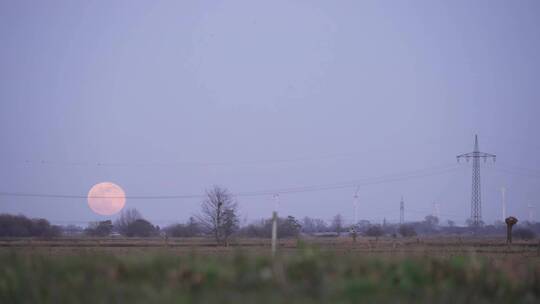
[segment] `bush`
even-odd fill
[[[106,221],[95,222],[91,222],[89,225],[85,230],[85,234],[89,235],[90,236],[97,236],[101,237],[108,236],[112,233],[113,228],[113,224],[110,220],[106,220]]]
[[[53,237],[61,235],[60,227],[52,225],[45,219],[30,219],[22,215],[0,214],[0,237]]]
[[[60,227],[61,230],[63,235],[73,236],[77,235],[81,235],[84,233],[84,229],[82,227],[75,225],[66,225],[68,226],[64,226]]]
[[[124,209],[114,223],[114,227],[115,231],[116,231],[123,235],[127,235],[128,231],[127,230],[129,225],[135,221],[139,219],[142,219],[142,217],[138,210],[133,208],[128,208],[130,209]]]
[[[270,238],[272,233],[272,219],[265,219],[258,223],[251,224],[245,227],[240,230],[239,234],[248,237],[253,237]],[[279,238],[296,237],[300,232],[301,226],[293,216],[289,216],[285,218],[278,218],[277,223],[277,233]]]
[[[300,223],[292,216],[288,216],[288,217],[284,219],[279,219],[278,217],[278,236],[281,237],[296,237],[300,233],[301,227]]]
[[[153,226],[151,223],[146,220],[142,219],[138,219],[128,225],[126,229],[126,236],[131,237],[147,237],[154,236],[158,234],[158,228]]]
[[[193,237],[198,235],[202,232],[198,223],[192,218],[190,218],[189,222],[185,224],[180,224],[172,225],[168,227],[165,228],[165,232],[167,236],[174,237]]]
[[[399,228],[399,234],[404,237],[413,237],[417,235],[417,234],[414,227],[411,225],[401,225]]]
[[[367,236],[374,237],[379,238],[377,237],[383,236],[384,232],[380,225],[373,225],[366,230],[365,235]]]
[[[535,232],[529,229],[525,228],[518,228],[513,231],[513,236],[520,239],[525,240],[531,240],[535,238],[536,236]]]

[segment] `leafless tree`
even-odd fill
[[[304,217],[301,227],[303,232],[308,234],[324,232],[328,232],[329,228],[324,220],[316,218],[314,218]]]
[[[142,217],[138,210],[133,208],[129,208],[122,211],[119,217],[114,223],[114,227],[120,234],[125,235],[128,233],[128,228],[130,224],[140,219],[142,219]]]
[[[229,238],[238,228],[239,220],[237,214],[237,205],[231,193],[225,188],[219,186],[215,186],[210,190],[206,190],[206,197],[201,206],[201,214],[197,216],[198,219],[201,225],[208,233],[213,235],[218,243],[227,245]]]

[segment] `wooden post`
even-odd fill
[[[277,240],[277,212],[275,211],[273,211],[272,224],[272,255],[274,258],[276,254]]]

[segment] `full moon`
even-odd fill
[[[91,188],[87,196],[88,204],[91,210],[96,213],[102,215],[109,216],[114,214],[120,211],[125,205],[126,198],[125,193],[120,186],[110,182],[103,182],[95,185]]]

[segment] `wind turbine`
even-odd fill
[[[358,222],[358,214],[359,202],[358,193],[360,189],[360,186],[358,186],[353,197],[354,213],[354,223],[352,224],[356,225]]]

